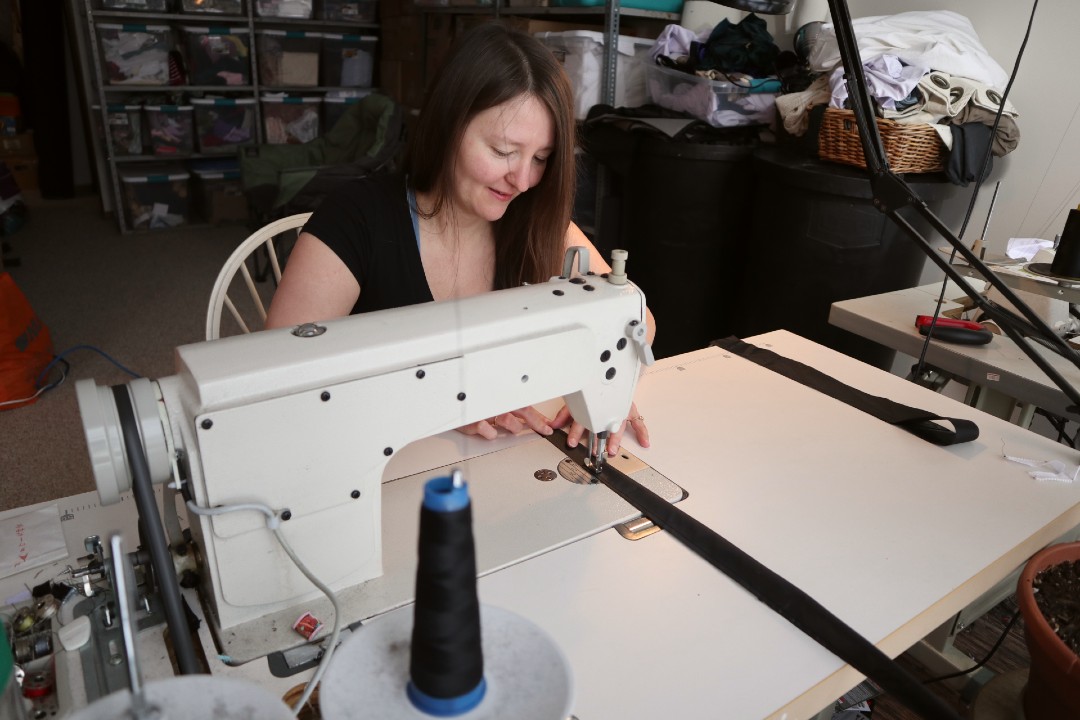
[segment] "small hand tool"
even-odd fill
[[[973,345],[980,345],[989,343],[993,337],[993,333],[981,325],[972,321],[942,317],[938,317],[935,323],[933,316],[927,315],[917,315],[915,325],[921,335],[928,335],[933,324],[933,337],[944,342]]]

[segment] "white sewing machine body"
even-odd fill
[[[592,275],[511,289],[455,301],[421,305],[327,321],[301,334],[285,328],[177,348],[177,374],[157,381],[159,401],[148,400],[152,385],[144,380],[129,384],[155,482],[164,482],[162,448],[176,445],[196,504],[206,507],[258,502],[289,515],[285,527],[293,547],[315,575],[335,590],[353,587],[382,574],[381,484],[388,459],[409,442],[551,398],[564,397],[575,419],[594,432],[614,431],[628,415],[645,347],[645,299],[637,287]],[[203,555],[202,584],[221,631],[321,595],[289,560],[258,512],[237,512],[213,517],[189,517],[192,532]],[[103,503],[122,490],[126,459],[114,449],[112,467],[96,461],[95,472]],[[155,440],[155,407],[167,429],[163,440]],[[86,414],[85,386],[79,400]]]

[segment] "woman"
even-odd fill
[[[565,71],[547,48],[531,36],[492,22],[463,34],[435,79],[409,142],[404,175],[360,178],[328,196],[303,229],[270,307],[266,327],[277,327],[424,302],[447,300],[549,279],[559,273],[565,248],[576,245],[588,248],[591,268],[602,273],[611,269],[580,229],[570,221],[575,182],[573,94]],[[568,444],[576,446],[584,431],[564,407],[552,420],[530,407],[474,423],[459,430],[494,440],[500,427],[514,434],[527,427],[545,435],[569,423]],[[627,421],[642,446],[648,447],[648,430],[634,405]],[[610,456],[618,451],[626,423],[607,443]],[[655,324],[648,313],[649,342]]]

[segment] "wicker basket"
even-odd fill
[[[895,173],[925,173],[942,171],[945,166],[947,151],[936,131],[926,123],[906,124],[878,117],[877,123],[890,168]],[[819,155],[820,159],[866,168],[865,158],[853,111],[831,108],[825,110],[818,137]]]

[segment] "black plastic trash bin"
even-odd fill
[[[885,370],[891,368],[895,352],[828,324],[831,303],[916,286],[928,259],[919,244],[873,206],[869,180],[864,170],[809,158],[773,147],[762,147],[754,154],[753,167],[756,178],[748,260],[742,278],[742,304],[736,334],[743,337],[783,328]],[[948,223],[966,201],[971,190],[948,183],[943,174],[907,175],[906,180],[936,214]],[[909,207],[899,213],[935,245],[939,236]]]
[[[586,148],[614,174],[615,204],[605,197],[602,242],[628,249],[627,275],[643,290],[659,329],[652,350],[658,358],[705,347],[718,337],[730,335],[741,263],[738,254],[750,229],[753,190],[751,162],[757,135],[743,131],[727,132],[698,123],[675,138],[637,123],[586,123]],[[616,237],[610,233],[615,214],[618,219]]]

